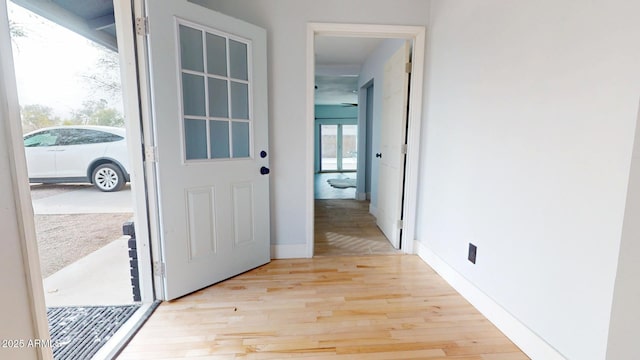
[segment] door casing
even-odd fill
[[[414,244],[416,219],[419,159],[425,59],[426,29],[422,26],[381,25],[361,24],[319,23],[307,23],[306,73],[306,141],[307,145],[305,162],[306,166],[305,176],[306,190],[305,196],[306,204],[306,257],[313,257],[314,245],[314,145],[315,116],[314,112],[315,56],[315,36],[376,38],[399,38],[413,41],[412,65],[412,74],[410,82],[410,88],[407,144],[407,158],[405,172],[406,181],[404,191],[403,215],[404,213],[403,238],[407,240],[403,242],[402,251],[407,254],[414,254]],[[361,93],[360,100],[364,99]]]
[[[38,339],[49,339],[49,332],[36,237],[34,218],[28,181],[18,106],[17,92],[15,88],[15,72],[12,59],[4,59],[0,64],[0,70],[7,92],[0,94],[10,101],[6,110],[7,126],[11,133],[11,147],[13,151],[13,168],[8,170],[16,175],[12,190],[17,197],[16,212],[22,227],[21,241],[25,266],[24,270],[31,300],[30,306],[33,319],[34,337]],[[125,117],[129,119],[140,119],[140,109],[138,105],[144,90],[138,86],[137,67],[135,53],[136,44],[133,30],[134,26],[132,20],[133,4],[137,15],[141,10],[141,0],[131,1],[114,1],[114,8],[116,25],[120,47],[121,76],[125,95]],[[141,152],[135,152],[130,162],[132,181],[138,184],[133,191],[135,195],[134,206],[140,275],[141,296],[143,302],[150,303],[154,298],[151,277],[151,259],[149,247],[153,248],[149,239],[149,230],[153,226],[147,226],[147,209],[154,206],[147,204],[147,191],[145,191],[144,163]],[[131,120],[126,122],[130,149],[139,149],[143,134],[141,123]],[[40,359],[53,359],[51,348],[42,346],[36,350]],[[0,39],[8,38],[8,25],[0,20]],[[11,41],[1,41],[2,54],[11,54]],[[0,6],[0,16],[4,17],[6,13],[6,6]],[[121,333],[116,340],[124,342],[125,335]],[[136,330],[129,326],[125,331],[131,334]],[[139,322],[144,315],[138,314]]]

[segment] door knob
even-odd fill
[[[266,167],[262,166],[260,169],[260,173],[263,175],[266,175],[270,173],[270,169]]]
[[[263,150],[260,152],[260,157],[263,158],[265,158],[267,156],[267,152]]]
[[[375,157],[376,156],[378,158],[382,158],[382,153],[376,153]]]

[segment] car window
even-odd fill
[[[24,138],[24,147],[36,147],[51,146],[56,145],[56,141],[59,135],[54,131],[48,130],[49,131],[44,131],[32,134]]]
[[[91,144],[118,141],[124,139],[121,136],[102,131],[86,129],[60,129],[60,137],[58,140],[58,145],[74,145]]]

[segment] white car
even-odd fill
[[[29,182],[34,183],[92,183],[101,191],[109,192],[118,191],[129,181],[127,144],[125,138],[125,130],[121,128],[101,126],[61,126],[40,129],[24,135],[24,143],[28,170]]]

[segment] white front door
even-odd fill
[[[266,30],[182,0],[168,1],[148,0],[145,5],[148,18],[148,48],[155,147],[155,172],[158,190],[160,230],[164,268],[164,283],[166,300],[176,298],[269,262],[270,256],[267,97]]]
[[[410,59],[410,42],[408,41],[385,63],[384,73],[381,136],[381,148],[378,154],[380,163],[379,167],[377,225],[397,250],[400,246],[402,211],[402,203],[406,149],[405,151],[408,107],[409,74],[406,70]]]

